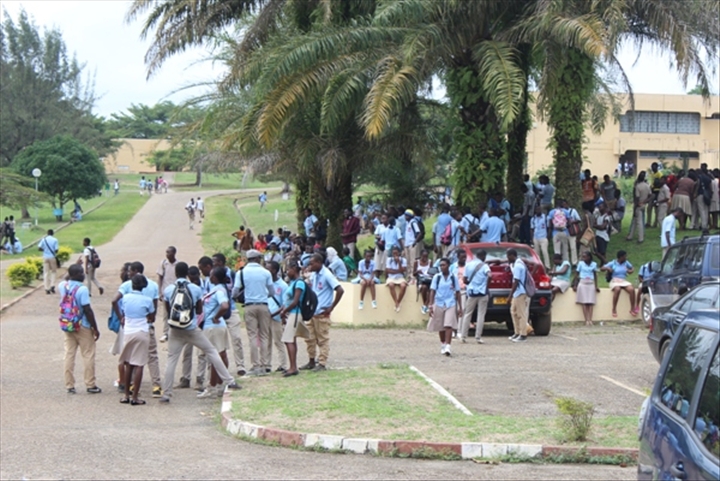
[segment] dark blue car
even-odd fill
[[[691,312],[680,326],[662,363],[652,392],[643,405],[639,421],[640,447],[638,461],[638,480],[719,480],[720,474],[720,315],[717,309]]]

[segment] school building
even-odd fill
[[[115,139],[122,143],[118,150],[102,159],[107,174],[120,173],[146,173],[155,172],[155,166],[151,165],[147,160],[152,153],[157,150],[166,150],[170,148],[170,142],[165,139]]]
[[[660,160],[666,166],[676,163],[681,164],[681,156],[688,155],[690,168],[698,168],[701,163],[707,163],[711,169],[720,166],[720,97],[712,96],[708,101],[697,95],[635,94],[635,112],[631,110],[629,100],[625,98],[624,109],[618,122],[608,118],[605,129],[600,135],[594,135],[588,127],[583,151],[585,158],[584,168],[588,168],[601,179],[604,174],[612,175],[620,162],[627,161],[634,165],[633,172],[649,169],[651,163]],[[528,168],[530,175],[552,164],[552,151],[548,149],[549,132],[546,124],[535,115],[533,127],[529,133],[527,142]]]

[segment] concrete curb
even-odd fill
[[[420,441],[386,440],[343,437],[344,436],[310,433],[303,433],[266,427],[232,418],[232,395],[227,390],[223,396],[221,411],[221,426],[228,434],[274,443],[286,447],[332,450],[338,450],[354,454],[369,454],[386,456],[417,457],[450,456],[463,459],[496,458],[508,455],[515,455],[519,457],[538,458],[561,455],[571,456],[581,454],[594,457],[623,455],[636,460],[638,455],[638,449],[626,448],[582,447],[572,447],[532,444],[461,442],[444,443]]]

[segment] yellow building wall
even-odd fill
[[[110,174],[115,173],[138,173],[155,172],[155,167],[147,162],[148,157],[155,151],[160,150],[168,150],[171,144],[168,140],[162,139],[116,139],[123,143],[118,150],[113,154],[109,155],[103,159],[106,173]]]
[[[690,168],[697,168],[702,163],[707,163],[711,169],[720,166],[720,118],[710,118],[713,114],[717,117],[720,112],[720,97],[714,96],[707,101],[698,95],[669,95],[635,94],[635,111],[680,112],[700,114],[700,133],[696,135],[692,134],[661,134],[620,132],[620,124],[609,117],[604,131],[599,135],[595,135],[586,128],[586,141],[583,152],[586,159],[582,169],[587,168],[600,177],[606,173],[612,175],[617,166],[620,156],[629,151],[642,151],[699,152],[699,158],[690,160]],[[527,144],[528,162],[528,172],[532,177],[537,171],[552,165],[552,151],[548,149],[549,132],[547,124],[535,113],[533,128],[529,131]],[[657,158],[639,157],[635,172],[648,169]],[[625,97],[623,115],[630,110],[629,100]],[[664,161],[665,166],[671,164],[674,160],[669,158]]]

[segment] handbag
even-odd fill
[[[579,235],[580,233],[580,223],[574,222],[576,223],[570,223],[567,227],[569,236],[575,237]]]
[[[580,239],[580,243],[585,246],[587,247],[595,243],[594,242],[595,235],[592,229],[593,228],[587,228]]]

